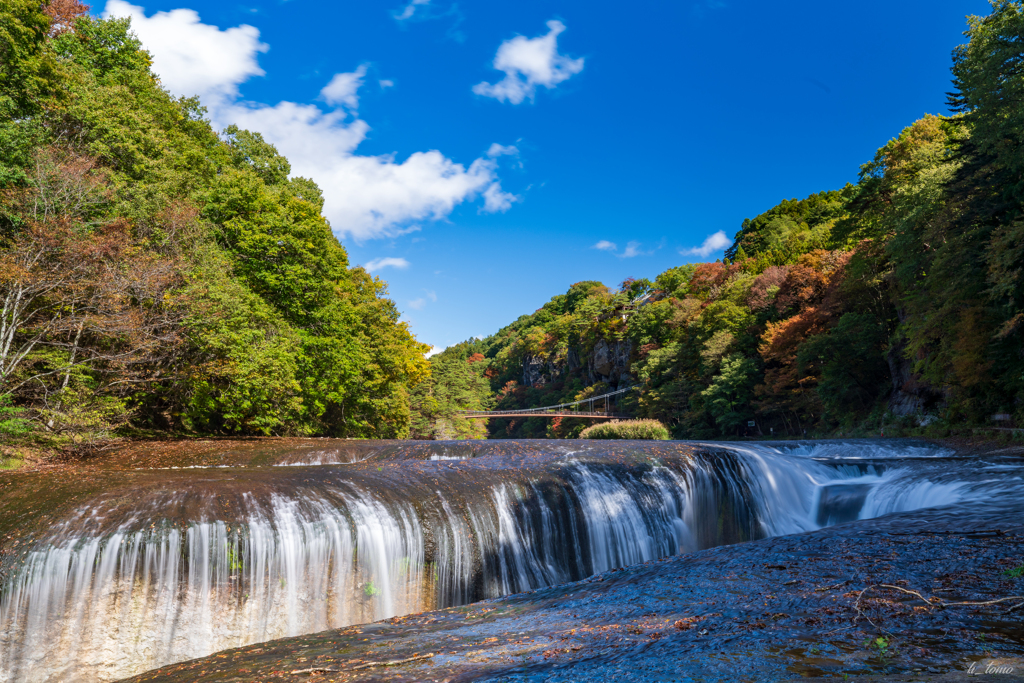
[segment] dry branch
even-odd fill
[[[860,607],[861,600],[867,592],[873,589],[882,588],[894,590],[917,597],[931,607],[943,608],[959,606],[988,606],[1016,600],[1020,602],[1009,609],[1007,613],[1014,611],[1024,606],[1024,596],[1009,596],[986,601],[965,601],[947,602],[938,597],[927,598],[918,591],[912,590],[889,584],[873,584],[860,591],[852,607],[857,614],[854,618],[854,623],[862,617],[868,621],[873,627],[878,628]]]
[[[423,655],[418,655],[404,659],[385,661],[367,662],[345,669],[336,669],[321,667],[316,667],[291,671],[290,674],[317,673],[339,673],[347,671],[353,671],[370,668],[384,666],[395,666],[415,661],[432,658],[435,653],[428,653]]]

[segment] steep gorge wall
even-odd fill
[[[629,385],[634,379],[631,370],[632,341],[628,340],[608,340],[600,339],[589,352],[582,352],[576,347],[570,347],[563,362],[557,363],[545,358],[536,356],[527,356],[522,363],[522,386],[539,387],[559,379],[565,379],[579,372],[587,385],[603,382],[615,388]]]

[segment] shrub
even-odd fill
[[[25,417],[26,411],[22,408],[14,406],[10,394],[0,394],[0,435],[8,437],[16,437],[23,436],[32,431],[32,426],[30,421]]]
[[[588,439],[618,439],[641,440],[668,440],[670,437],[668,429],[658,420],[642,420],[616,421],[597,424],[585,429],[580,433],[579,438]]]

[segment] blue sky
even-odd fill
[[[951,49],[963,41],[964,15],[988,13],[984,0],[833,3],[712,0],[649,3],[407,0],[326,3],[309,1],[230,3],[186,0],[133,3],[111,0],[93,11],[131,17],[166,87],[178,94],[200,94],[218,128],[233,123],[260,131],[292,160],[295,172],[315,178],[329,198],[325,211],[355,264],[374,266],[420,341],[439,347],[493,332],[581,280],[596,279],[613,286],[627,277],[649,277],[680,263],[718,258],[744,217],[753,217],[781,200],[844,186],[883,143],[924,113],[945,113]]]

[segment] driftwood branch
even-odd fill
[[[404,659],[385,661],[367,662],[345,669],[338,669],[322,667],[316,667],[291,671],[290,674],[335,673],[339,673],[347,671],[353,671],[370,668],[385,666],[394,666],[416,661],[432,658],[435,653],[428,653],[423,655],[418,655]]]
[[[868,591],[878,588],[883,588],[897,591],[917,597],[930,607],[943,608],[959,606],[987,606],[1012,601],[1021,601],[1008,609],[1007,613],[1020,609],[1024,604],[1024,596],[1009,596],[986,601],[965,601],[947,602],[938,597],[927,598],[917,591],[889,584],[873,584],[860,591],[853,605],[856,614],[854,622],[862,617],[868,621],[873,627],[878,628],[860,607],[861,600]]]

